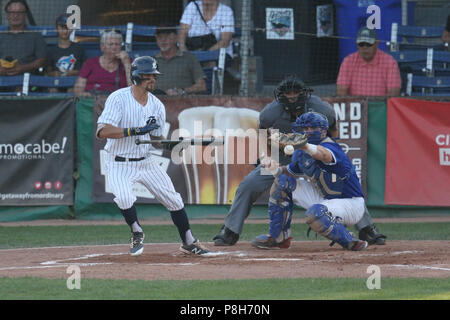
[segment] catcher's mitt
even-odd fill
[[[275,132],[270,136],[270,140],[274,143],[278,143],[280,148],[280,149],[284,149],[287,145],[291,145],[295,148],[293,149],[298,149],[303,146],[306,145],[308,137],[304,134],[298,133],[283,133]]]

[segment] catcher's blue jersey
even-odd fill
[[[338,144],[330,139],[320,142],[321,146],[327,148],[333,155],[335,162],[328,164],[316,160],[302,150],[296,150],[293,155],[291,163],[287,167],[289,172],[296,175],[305,175],[311,180],[323,197],[327,199],[342,198],[363,197],[362,189],[356,172],[349,158]]]

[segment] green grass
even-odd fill
[[[415,279],[405,278],[401,279],[385,278],[381,279],[381,289],[367,290],[365,279],[342,278],[334,279],[323,278],[305,279],[256,279],[234,280],[217,280],[213,281],[199,280],[194,281],[188,280],[180,281],[158,280],[153,281],[119,280],[81,279],[81,289],[67,290],[66,279],[49,279],[25,277],[23,278],[0,278],[0,299],[38,299],[45,300],[49,299],[68,300],[126,299],[177,300],[183,299],[198,300],[266,300],[329,299],[333,300],[350,299],[362,300],[385,299],[450,299],[450,282],[439,279]]]
[[[0,249],[31,247],[81,245],[96,244],[124,244],[128,242],[129,228],[125,225],[107,226],[102,225],[90,226],[30,226],[0,227]],[[430,223],[381,223],[376,225],[380,231],[387,236],[389,240],[450,240],[450,222]],[[165,225],[153,226],[145,225],[146,243],[169,242],[179,242],[179,235],[174,225]],[[198,224],[191,224],[194,235],[205,242],[210,241],[219,230],[222,225]],[[257,235],[268,232],[268,224],[245,224],[240,240],[253,240]],[[315,236],[312,232],[310,238],[306,237],[307,228],[306,224],[295,224],[291,227],[294,240],[315,240]],[[323,240],[319,235],[316,240]]]

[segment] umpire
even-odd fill
[[[312,111],[321,113],[327,117],[329,124],[328,136],[337,138],[338,134],[336,123],[335,113],[330,104],[311,94],[313,90],[305,86],[303,82],[294,75],[290,75],[285,77],[274,91],[275,100],[264,107],[259,116],[259,129],[266,129],[272,128],[284,133],[292,133],[292,123],[303,113]],[[259,165],[247,175],[240,184],[236,191],[235,197],[231,208],[219,233],[213,238],[215,246],[232,246],[237,242],[242,231],[244,221],[250,213],[251,207],[262,194],[272,186],[274,179],[273,175],[260,175],[261,166]],[[359,238],[366,241],[371,245],[373,244],[384,245],[386,236],[380,234],[374,225],[367,208],[362,218],[355,226],[359,233]],[[289,164],[291,159],[280,150],[279,155],[279,161],[281,165],[285,165]]]

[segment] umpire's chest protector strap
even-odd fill
[[[333,173],[329,172],[324,169],[320,167],[319,163],[308,154],[303,151],[301,153],[299,152],[296,160],[299,166],[302,170],[305,175],[313,184],[321,195],[326,199],[340,198],[344,187],[344,181],[348,178],[348,174],[343,177],[340,177]]]

